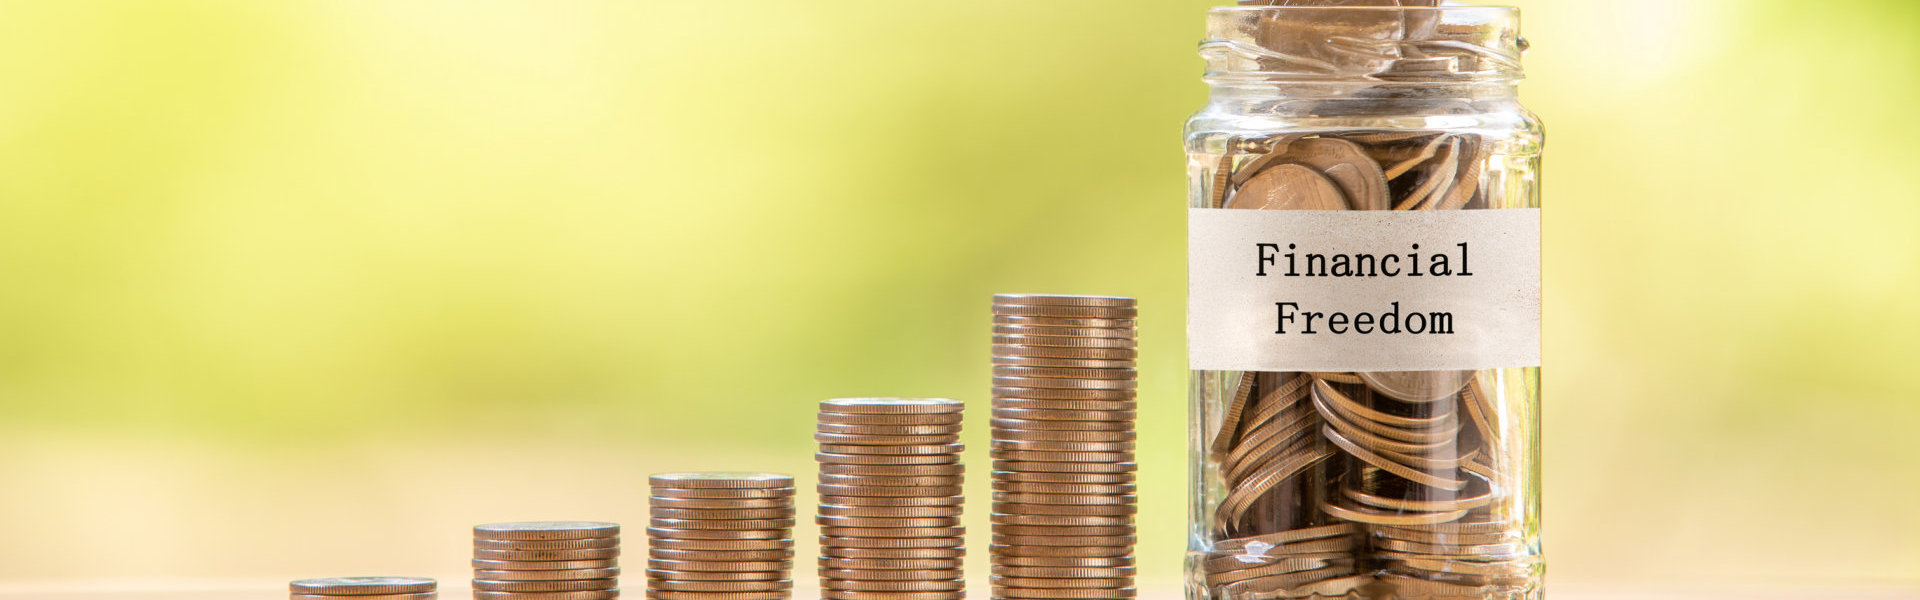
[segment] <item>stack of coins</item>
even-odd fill
[[[1135,492],[1134,427],[1136,404],[1136,303],[1132,298],[1075,296],[998,295],[994,297],[992,457],[994,498],[992,561],[993,598],[1021,600],[1108,600],[1134,597]]]
[[[963,466],[959,458],[962,404],[951,399],[833,399],[821,402],[818,420],[819,504],[821,597],[826,600],[959,600],[965,596],[961,563],[964,552],[964,529],[961,525]]]
[[[620,525],[604,522],[514,522],[474,526],[473,594],[474,600],[610,600],[618,597]]]
[[[792,476],[766,473],[678,473],[651,476],[648,579],[647,597],[651,600],[785,600],[791,596],[792,530],[795,523],[794,484]]]
[[[290,587],[290,600],[434,600],[437,596],[437,585],[434,579],[405,577],[341,577],[292,580]]]

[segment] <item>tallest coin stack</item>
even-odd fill
[[[1132,298],[1076,296],[995,295],[994,299],[992,452],[994,501],[992,558],[993,596],[996,600],[1110,600],[1133,597],[1135,513],[1134,455],[1136,395],[1136,303]]]

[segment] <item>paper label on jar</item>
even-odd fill
[[[1189,211],[1189,361],[1194,370],[1279,371],[1375,371],[1484,369],[1540,366],[1540,213],[1538,209],[1418,211],[1328,211],[1195,209]]]

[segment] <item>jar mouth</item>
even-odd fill
[[[1208,63],[1209,82],[1253,82],[1324,81],[1427,83],[1510,83],[1522,80],[1521,56],[1527,46],[1519,27],[1520,10],[1512,7],[1489,6],[1394,7],[1390,6],[1238,6],[1216,8],[1209,11],[1207,36],[1199,50]]]

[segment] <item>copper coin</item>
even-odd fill
[[[598,522],[513,522],[477,525],[473,529],[473,536],[477,539],[504,540],[558,540],[615,537],[619,535],[620,526],[614,523]]]
[[[759,561],[770,561],[789,560],[794,557],[794,552],[790,549],[758,550],[738,550],[721,552],[708,550],[685,550],[661,548],[649,548],[649,557],[654,559],[698,561],[716,557],[726,560]]]
[[[790,539],[744,540],[673,539],[656,539],[648,540],[648,548],[653,549],[715,551],[742,551],[791,549],[795,543]]]
[[[1136,379],[1076,379],[1033,377],[1012,377],[995,375],[992,380],[993,385],[997,387],[1084,390],[1134,390],[1139,386]]]
[[[1133,422],[1124,420],[1108,421],[1033,420],[993,418],[990,422],[994,430],[1061,431],[1096,431],[1109,432],[1134,431],[1135,427]],[[1065,410],[1084,410],[1075,408]]]
[[[819,444],[819,452],[829,454],[860,454],[893,456],[904,455],[931,455],[954,454],[964,450],[964,446],[958,442],[932,445],[862,445],[840,444]]]
[[[992,433],[994,440],[1104,443],[1133,442],[1138,435],[1133,431],[1064,431],[1029,429],[1002,429],[996,428]]]
[[[993,555],[1006,557],[1020,556],[1088,558],[1131,556],[1133,549],[1130,545],[1096,546],[1052,546],[1030,545],[1011,545],[991,544],[988,549]]]
[[[714,600],[717,595],[722,596],[727,600],[789,600],[791,596],[791,590],[786,590],[771,592],[737,592],[718,594],[711,592],[689,592],[669,590],[648,590],[645,597],[649,600]]]
[[[482,559],[518,561],[591,560],[617,558],[620,554],[620,548],[597,548],[566,550],[503,550],[476,548],[473,552],[473,557]]]
[[[957,568],[939,570],[929,569],[925,570],[915,569],[864,569],[824,568],[817,569],[820,577],[841,580],[874,581],[933,581],[956,580],[963,577],[962,571]]]
[[[1137,360],[1137,350],[1130,348],[1099,348],[1040,346],[994,345],[992,349],[992,357],[1056,358],[1097,360]]]
[[[1127,319],[1136,319],[1138,312],[1136,308],[1124,307],[1039,306],[1023,305],[1004,305],[996,304],[993,308],[993,315],[1030,316],[1076,318]]]
[[[819,529],[821,537],[846,538],[911,539],[918,538],[942,538],[963,536],[965,532],[964,527],[957,526],[937,527],[845,527],[824,526]]]
[[[1047,526],[994,524],[992,530],[994,535],[1067,537],[1072,538],[1095,536],[1133,536],[1137,531],[1133,525],[1105,526]]]
[[[1070,493],[1020,493],[995,491],[993,495],[994,503],[1104,506],[1113,505],[1132,505],[1137,500],[1131,495],[1097,495]]]
[[[1000,471],[1029,472],[1084,473],[1134,473],[1138,466],[1131,462],[1109,463],[1096,462],[1080,463],[1070,463],[1037,461],[995,460],[992,464],[993,469]]]
[[[1108,526],[1130,526],[1134,523],[1132,515],[1050,515],[993,513],[990,520],[996,524],[1052,527],[1056,526],[1077,527]]]
[[[1022,471],[992,471],[991,476],[996,485],[1002,483],[1030,483],[1098,485],[1132,484],[1137,478],[1134,473],[1065,473]]]
[[[1137,369],[1137,361],[1131,360],[1110,360],[1004,356],[993,358],[992,363],[996,365],[1035,367],[1110,369]]]
[[[696,592],[765,592],[791,590],[792,586],[791,580],[755,580],[733,581],[701,580],[680,580],[661,578],[648,580],[648,588],[654,590]]]
[[[289,585],[290,592],[297,594],[348,596],[411,594],[434,592],[437,588],[436,580],[428,578],[402,577],[338,577],[294,580]]]
[[[956,435],[962,432],[963,426],[959,423],[936,425],[860,425],[828,423],[824,422],[816,425],[816,432],[821,433],[842,435],[909,436],[940,435]]]
[[[995,324],[992,329],[992,334],[996,336],[1015,336],[1019,337],[1042,336],[1112,339],[1137,339],[1137,330],[1133,328],[1100,328],[1060,327]]]
[[[1105,381],[1137,379],[1137,372],[1133,369],[1093,369],[997,365],[991,368],[994,377],[1011,378],[1067,379]]]
[[[991,443],[990,447],[995,449],[1024,451],[1085,452],[1131,452],[1136,448],[1133,441],[1102,442],[1025,440],[995,438]]]
[[[816,491],[822,496],[894,497],[923,497],[956,496],[962,493],[960,486],[891,487],[834,485],[823,484],[816,486]]]
[[[992,509],[998,513],[1021,514],[1073,516],[1119,516],[1136,514],[1138,510],[1137,506],[1132,504],[1116,505],[1090,505],[1028,504],[1005,503],[995,502]]]
[[[1137,541],[1136,537],[1131,535],[1113,536],[1024,536],[995,534],[991,539],[992,544],[1006,546],[1070,546],[1079,547],[1086,546],[1123,547],[1131,548]]]
[[[1137,328],[1137,320],[1131,319],[1070,318],[1066,317],[1040,317],[1009,315],[994,315],[992,321],[996,325],[1015,325],[1037,327],[1083,327],[1106,328]]]
[[[1096,411],[1133,412],[1137,411],[1138,403],[1134,400],[1057,400],[1014,398],[994,398],[992,404],[995,409],[1013,409],[1055,411]],[[1019,430],[1060,430],[1052,421],[1038,420],[1028,422],[1041,424]],[[1130,432],[1133,428],[1130,422],[1126,427],[1118,427],[1113,430]],[[1010,430],[1003,427],[996,427],[995,430]]]
[[[760,571],[783,571],[791,569],[792,562],[787,560],[773,561],[736,561],[732,560],[716,561],[688,561],[655,559],[649,558],[648,563],[648,570],[670,571],[735,572]]]
[[[825,475],[886,476],[901,477],[956,476],[965,474],[965,466],[956,464],[920,465],[861,465],[821,464],[818,472]]]
[[[821,600],[963,600],[965,595],[963,591],[925,592],[873,592],[842,590],[821,590]]]
[[[510,550],[562,550],[612,548],[619,547],[621,538],[616,537],[570,540],[558,540],[524,541],[475,539],[473,543],[475,549]]]
[[[650,476],[649,483],[651,487],[718,489],[737,489],[790,488],[794,487],[794,479],[789,475],[768,473],[716,472],[700,472],[696,473],[669,473]]]
[[[991,572],[994,576],[1016,578],[1053,579],[1106,579],[1131,578],[1136,575],[1135,567],[1022,567],[994,565]]]
[[[618,567],[601,569],[553,570],[534,571],[478,570],[473,572],[473,578],[497,581],[544,581],[605,579],[618,577],[621,571]]]
[[[950,569],[957,570],[961,568],[963,562],[957,558],[923,559],[906,559],[886,558],[882,559],[860,558],[841,558],[824,556],[817,559],[821,569],[855,569],[865,571],[906,570],[915,572]]]
[[[821,545],[844,548],[896,549],[952,549],[964,547],[964,539],[958,535],[917,537],[887,537],[881,536],[845,537],[822,535],[819,539]]]
[[[965,480],[962,475],[927,476],[897,476],[820,474],[819,484],[850,486],[914,487],[945,487],[962,485]]]
[[[604,578],[598,579],[564,580],[537,580],[533,581],[515,580],[498,581],[494,580],[476,579],[471,581],[473,589],[485,591],[524,592],[565,592],[605,590],[618,588],[618,579]]]
[[[818,515],[815,519],[816,524],[831,527],[884,528],[902,527],[906,528],[929,527],[954,527],[960,525],[960,519],[956,517],[899,517],[885,518]]]
[[[657,498],[711,499],[760,499],[789,498],[794,495],[794,488],[726,489],[680,488],[651,488],[650,496]]]
[[[995,566],[1061,568],[1108,568],[1131,567],[1135,565],[1134,558],[1130,556],[1100,557],[1017,556],[994,556]]]
[[[957,495],[918,497],[849,496],[823,495],[820,500],[822,505],[873,507],[920,507],[943,506],[961,506],[964,502],[964,497]]]
[[[828,433],[814,433],[814,441],[824,444],[863,446],[912,446],[947,445],[959,443],[959,436],[955,434],[933,435],[912,435],[896,436]]]
[[[910,465],[925,465],[958,464],[961,457],[956,453],[921,455],[883,455],[859,454],[815,453],[816,462],[824,464],[867,465],[889,465],[893,466]]]
[[[962,516],[964,509],[960,506],[901,507],[869,506],[850,506],[835,504],[817,506],[816,514],[820,517],[853,517],[890,519],[913,518],[952,518]]]
[[[1130,423],[1136,419],[1135,411],[1073,410],[995,408],[992,412],[995,417],[1009,419],[1083,421],[1117,421]]]
[[[473,570],[530,570],[534,571],[551,570],[572,570],[618,568],[618,561],[614,559],[591,560],[555,561],[512,561],[481,559],[470,560]]]
[[[1104,496],[1133,495],[1137,490],[1133,484],[1079,484],[1039,483],[1008,481],[995,481],[991,487],[997,492],[1006,492],[1022,494],[1046,494]]]
[[[1045,347],[1085,349],[1089,348],[1108,349],[1136,349],[1138,344],[1137,340],[1132,338],[1043,336],[1039,335],[1010,335],[994,334],[991,342],[997,346],[1017,348]]]
[[[679,581],[771,581],[789,579],[789,570],[727,572],[719,571],[669,571],[649,570],[645,572],[649,579],[659,579]]]
[[[773,540],[791,538],[790,531],[786,529],[770,530],[700,530],[648,527],[647,532],[651,538],[722,540]]]
[[[1138,394],[1136,389],[1066,389],[1055,387],[994,387],[991,391],[994,399],[1053,400],[1119,402],[1136,401]],[[1108,408],[1115,406],[1109,403]]]
[[[770,509],[791,508],[795,506],[793,497],[767,498],[675,498],[654,496],[649,499],[649,505],[655,508],[735,510],[736,509]]]
[[[867,548],[834,546],[824,542],[820,549],[821,556],[836,558],[879,559],[958,559],[965,555],[965,549],[960,547],[944,548]]]
[[[708,520],[652,518],[649,522],[650,528],[681,530],[778,530],[791,528],[796,523],[794,518],[770,519]]]
[[[989,451],[989,455],[997,460],[1032,462],[1108,463],[1106,464],[1131,463],[1134,459],[1134,453],[1130,451],[1078,451],[1007,450],[995,448]]]
[[[964,415],[960,412],[924,414],[874,414],[823,412],[817,415],[818,423],[845,427],[862,426],[933,426],[937,427],[956,426],[963,423]]]
[[[1052,588],[1012,588],[995,586],[990,589],[996,598],[1012,598],[1026,600],[1105,600],[1131,598],[1136,597],[1137,591],[1131,587],[1112,589],[1074,589]]]
[[[1134,580],[1130,577],[1102,578],[1089,577],[1068,579],[1032,578],[993,576],[991,580],[992,585],[998,587],[1039,588],[1081,588],[1101,588],[1112,589],[1132,587]]]
[[[476,590],[471,593],[474,600],[612,600],[620,597],[620,591],[616,589],[604,590],[564,592],[505,592]]]
[[[777,508],[724,509],[692,509],[670,508],[654,506],[649,511],[652,517],[676,519],[711,520],[772,519],[794,518],[795,510],[792,506]]]
[[[894,592],[951,591],[963,590],[965,585],[963,580],[923,580],[919,581],[901,580],[866,580],[829,578],[823,577],[820,583],[822,590],[840,590]]]
[[[997,306],[1005,305],[1018,306],[1034,305],[1043,306],[1078,306],[1101,307],[1137,307],[1137,299],[1129,297],[1078,295],[1014,294],[994,294],[993,303]]]
[[[842,398],[822,401],[819,406],[822,412],[861,414],[931,414],[960,413],[964,407],[963,403],[952,399],[936,398]]]
[[[384,594],[372,595],[338,595],[293,593],[289,595],[290,600],[339,600],[343,599],[362,600],[435,600],[438,592],[422,592],[420,593]]]

